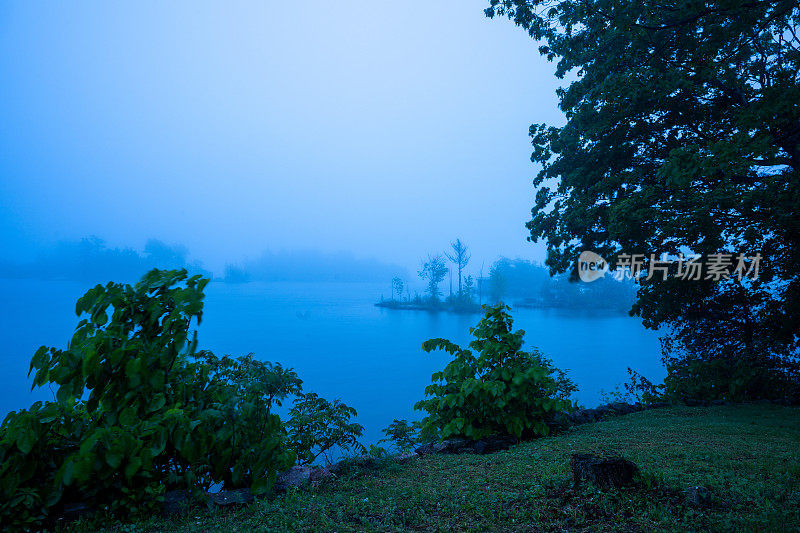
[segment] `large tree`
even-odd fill
[[[800,126],[800,34],[798,1],[686,0],[643,1],[633,0],[491,0],[486,16],[506,15],[541,43],[540,52],[550,60],[557,60],[556,76],[572,80],[557,92],[567,123],[560,128],[537,124],[529,128],[534,147],[532,161],[543,166],[533,182],[538,187],[532,219],[527,225],[531,240],[546,239],[551,272],[569,271],[582,250],[595,250],[616,266],[621,254],[645,253],[645,269],[651,255],[687,253],[762,255],[757,281],[731,279],[690,281],[656,277],[642,283],[634,310],[652,328],[667,326],[684,350],[702,357],[796,359],[800,329]]]

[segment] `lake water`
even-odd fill
[[[251,283],[236,285],[210,283],[206,291],[205,313],[199,331],[200,347],[221,354],[241,355],[252,352],[264,360],[278,361],[295,369],[304,382],[304,389],[329,398],[338,397],[358,410],[358,421],[365,426],[364,444],[373,443],[383,436],[381,432],[394,418],[419,419],[412,405],[421,398],[432,373],[444,367],[449,357],[442,353],[425,354],[420,347],[424,339],[444,337],[464,346],[469,342],[469,327],[476,323],[480,316],[381,309],[372,305],[387,289],[382,285],[366,283]],[[579,312],[563,310],[514,309],[515,328],[526,330],[526,345],[540,348],[579,385],[578,402],[590,406],[598,404],[601,390],[608,391],[626,379],[628,365],[655,380],[663,377],[657,333],[646,330],[636,318],[590,310]],[[78,320],[74,313],[75,303],[88,287],[84,284],[60,281],[0,280],[0,417],[9,411],[27,407],[36,399],[51,399],[54,393],[45,388],[30,392],[30,382],[26,377],[31,356],[40,345],[65,348]]]

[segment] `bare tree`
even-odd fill
[[[483,279],[484,263],[482,262],[478,280],[479,301],[479,305],[483,306],[482,305],[482,297]]]
[[[448,259],[456,265],[458,274],[458,293],[460,297],[463,293],[462,284],[462,271],[467,265],[471,257],[471,256],[468,252],[468,247],[459,240],[458,238],[455,242],[451,243],[452,253],[444,252]]]

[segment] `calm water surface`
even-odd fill
[[[422,398],[431,373],[444,367],[449,357],[441,353],[426,354],[420,349],[424,339],[442,336],[465,346],[469,341],[468,328],[476,323],[480,315],[456,315],[380,309],[372,305],[386,289],[383,285],[360,283],[250,283],[238,285],[210,283],[206,291],[205,315],[199,329],[200,347],[222,354],[239,355],[249,353],[293,367],[304,381],[304,389],[331,398],[338,397],[357,409],[359,422],[365,426],[364,443],[374,443],[383,436],[380,431],[395,418],[417,419],[421,415],[413,410],[413,403]],[[627,379],[626,369],[629,365],[652,379],[663,378],[657,333],[643,329],[639,320],[616,314],[554,310],[514,309],[515,327],[525,329],[527,345],[538,347],[559,366],[566,369],[579,386],[578,401],[588,406],[598,404],[601,389],[608,390]],[[30,392],[30,382],[26,377],[30,358],[40,345],[65,348],[76,324],[75,303],[88,287],[84,284],[60,281],[0,280],[0,418],[11,410],[25,408],[36,399],[50,399],[53,393],[46,388]]]

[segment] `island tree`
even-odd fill
[[[458,295],[461,296],[463,291],[462,284],[462,272],[469,262],[471,256],[468,251],[468,247],[458,239],[456,241],[451,243],[452,252],[446,252],[445,254],[448,259],[456,266],[458,278]]]
[[[475,289],[474,279],[472,275],[467,275],[464,281],[464,290],[463,294],[467,299],[471,301],[473,297]]]
[[[432,300],[437,300],[440,294],[439,285],[446,275],[448,271],[444,259],[440,254],[428,255],[428,259],[423,261],[422,268],[418,271],[418,275],[423,279],[427,280],[428,284],[427,291]]]
[[[392,299],[395,293],[398,295],[398,299],[402,299],[402,295],[404,286],[403,280],[399,277],[395,276],[392,280]]]

